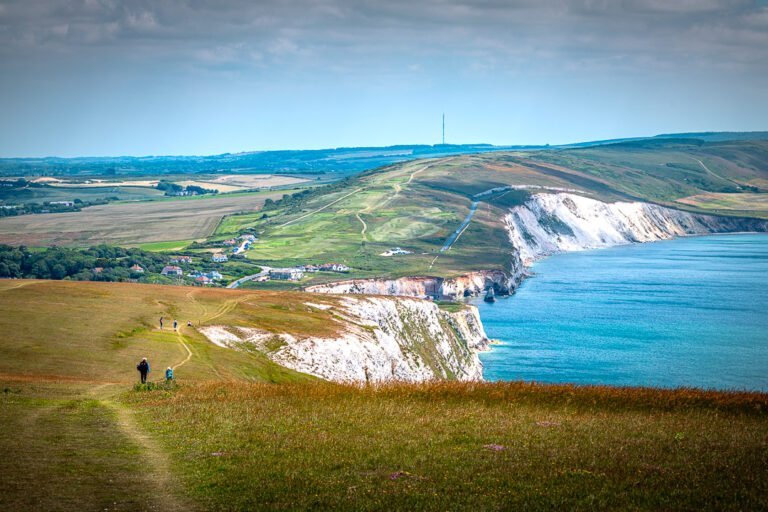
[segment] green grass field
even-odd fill
[[[335,328],[328,311],[293,307],[296,294],[107,283],[0,280],[0,423],[1,475],[0,510],[553,510],[758,510],[768,508],[768,394],[533,385],[517,383],[475,384],[445,383],[359,387],[324,383],[276,365],[257,351],[236,351],[213,346],[185,322],[248,325],[287,333],[329,335]],[[135,391],[135,364],[143,355],[150,358],[156,382],[165,366],[177,366],[177,387]],[[160,315],[181,320],[181,334],[156,329]]]

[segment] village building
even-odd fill
[[[327,263],[319,266],[319,271],[334,272],[338,272],[345,273],[350,271],[350,267],[343,264],[335,263]]]
[[[209,285],[213,283],[212,279],[208,277],[204,276],[199,276],[195,278],[195,282],[202,285]]]
[[[130,267],[130,269],[132,272],[139,273],[143,273],[146,271],[138,264],[134,264],[134,265]]]
[[[301,267],[304,271],[305,272],[310,273],[314,273],[319,271],[319,267],[317,265],[309,264]]]
[[[239,236],[240,239],[246,241],[252,242],[256,240],[258,238],[254,235],[250,234],[244,234]]]
[[[217,271],[213,271],[207,272],[201,275],[208,278],[214,281],[223,279],[223,275]]]
[[[234,239],[227,239],[229,240],[224,240],[222,243],[227,246],[233,246],[237,244],[237,241]]]
[[[288,280],[295,281],[299,280],[303,278],[304,274],[303,270],[299,268],[277,268],[269,270],[269,275],[271,279],[278,280]]]
[[[92,270],[94,274],[99,274],[103,272],[104,268],[102,267],[96,267]]]
[[[170,263],[181,264],[179,263],[186,264],[191,264],[192,262],[192,257],[190,256],[175,256],[170,259]]]
[[[165,276],[183,276],[183,272],[181,268],[177,266],[172,266],[168,265],[170,266],[166,266],[162,269],[161,274]]]
[[[228,261],[228,257],[223,253],[214,253],[212,257],[212,261],[218,263],[220,263]]]

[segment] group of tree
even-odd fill
[[[215,194],[219,191],[215,189],[208,189],[194,185],[190,185],[184,186],[170,181],[160,180],[156,186],[156,189],[164,191],[166,196],[202,195],[207,194]]]
[[[153,274],[159,274],[167,261],[167,256],[134,248],[124,248],[105,245],[96,246],[86,249],[74,249],[53,247],[42,250],[31,250],[24,246],[16,247],[0,244],[0,278],[18,278],[59,279],[108,281],[125,281],[133,279],[147,279]],[[139,265],[146,272],[142,273],[130,270],[133,265]]]

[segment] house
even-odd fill
[[[183,272],[181,268],[177,266],[166,266],[162,269],[161,274],[165,276],[183,276]]]
[[[99,274],[103,272],[104,268],[102,267],[96,267],[92,270],[94,274]]]
[[[314,273],[319,271],[319,267],[315,265],[311,264],[310,264],[300,267],[302,268],[304,272],[310,273]]]
[[[195,278],[195,282],[202,285],[210,285],[214,282],[209,277],[203,276],[199,276]]]
[[[48,203],[51,205],[55,205],[62,206],[73,207],[75,203],[72,201],[52,201]]]
[[[220,263],[228,261],[228,260],[227,256],[223,253],[214,253],[212,257],[212,261],[218,263]]]
[[[269,270],[269,275],[271,279],[280,280],[288,280],[295,281],[299,280],[303,278],[304,274],[303,270],[298,268],[277,268]]]
[[[223,279],[223,275],[217,271],[213,271],[202,274],[203,277],[206,277],[213,281]]]
[[[245,241],[252,242],[256,240],[256,236],[251,234],[244,234],[239,236],[240,239]]]
[[[224,240],[222,243],[226,246],[233,246],[237,244],[237,241],[234,239],[227,239],[229,240]]]
[[[130,269],[132,272],[139,273],[144,273],[145,271],[140,265],[136,264],[134,264],[134,265],[130,267]]]
[[[345,273],[350,271],[349,267],[343,264],[335,263],[327,263],[319,266],[319,270],[329,272],[340,272]]]
[[[192,257],[190,256],[175,256],[170,259],[170,263],[181,264],[191,264],[192,262]]]

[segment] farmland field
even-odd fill
[[[119,200],[130,201],[143,200],[162,197],[163,191],[147,187],[133,186],[87,186],[74,185],[70,186],[56,186],[32,187],[21,189],[10,189],[0,188],[0,204],[41,203],[48,201],[73,201],[77,198],[85,202],[115,198]]]
[[[87,246],[103,242],[107,243],[127,245],[174,240],[203,239],[212,234],[222,217],[235,212],[258,210],[267,198],[277,198],[283,195],[283,191],[225,195],[214,197],[199,197],[94,206],[79,212],[18,216],[0,219],[0,243],[35,246],[59,245],[64,246]]]
[[[746,215],[752,215],[762,217],[768,217],[768,193],[757,194],[757,193],[705,193],[678,199],[678,203],[694,206],[704,210],[708,210],[716,213],[731,212],[740,212]]]

